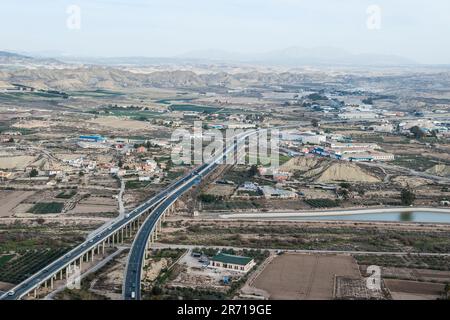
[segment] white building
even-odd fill
[[[354,120],[369,120],[374,119],[379,117],[380,116],[373,112],[347,112],[338,114],[339,119]]]

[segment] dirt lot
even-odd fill
[[[385,284],[390,291],[391,295],[394,300],[434,300],[439,298],[444,289],[444,285],[435,283],[411,281],[407,280],[401,280],[387,279],[384,280]]]
[[[90,197],[81,201],[76,205],[74,209],[67,212],[70,214],[97,213],[108,212],[113,212],[117,211],[117,205],[116,200],[111,198],[94,197]]]
[[[240,272],[223,269],[218,269],[205,267],[198,259],[191,256],[191,250],[180,259],[179,264],[185,268],[185,272],[180,273],[170,284],[171,286],[210,289],[225,291],[229,288],[221,282],[225,276],[236,280],[241,278],[244,274]]]
[[[13,209],[17,206],[23,201],[35,193],[32,191],[0,191],[0,217],[2,217],[11,216],[13,213]]]
[[[11,169],[22,170],[29,164],[35,160],[34,156],[21,155],[19,156],[14,156],[0,157],[0,169]]]
[[[216,196],[230,196],[233,194],[236,187],[232,185],[216,184],[212,184],[205,190],[205,194],[208,194]]]
[[[382,275],[386,277],[393,277],[400,278],[403,280],[412,280],[425,281],[445,283],[450,282],[450,271],[430,270],[425,269],[409,268],[384,267],[383,267],[382,270]]]
[[[340,255],[316,255],[294,254],[284,254],[271,261],[253,283],[254,287],[265,290],[270,294],[270,299],[314,300],[315,299],[324,300],[333,298],[334,275],[353,277],[360,277],[358,266],[352,257]]]

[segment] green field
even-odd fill
[[[63,199],[69,199],[73,197],[76,193],[76,191],[72,190],[70,191],[63,191],[57,195],[56,194],[56,198]]]
[[[3,264],[4,265],[10,261],[14,256],[13,254],[9,255],[6,255],[0,256],[0,269],[3,268]]]
[[[323,199],[308,199],[304,201],[309,205],[314,208],[328,208],[337,207],[340,205],[340,201],[339,200]]]
[[[49,99],[53,100],[54,99],[65,99],[69,96],[63,93],[51,92],[42,92],[36,91],[34,92],[4,92],[0,93],[0,101],[24,101],[40,99],[45,99],[45,100]]]
[[[0,269],[0,281],[16,284],[19,283],[32,275],[50,263],[64,254],[69,249],[65,248],[61,248],[57,249],[29,250],[19,254],[18,259],[10,260],[3,264]]]
[[[172,104],[173,101],[180,102],[190,102],[196,99],[197,98],[168,98],[164,99],[161,99],[154,102],[157,103],[169,105]]]
[[[419,155],[416,155],[413,154],[409,155],[396,155],[395,159],[391,162],[392,164],[419,171],[424,171],[430,168],[439,163],[437,160]]]
[[[107,107],[96,110],[94,109],[86,112],[100,115],[100,111],[106,112],[106,115],[121,117],[127,117],[134,120],[145,121],[154,118],[160,117],[163,113],[148,110],[144,110],[141,108],[136,107],[132,108],[112,107]]]
[[[187,111],[198,112],[213,113],[217,112],[222,109],[221,108],[215,107],[198,105],[190,104],[171,104],[169,108],[174,111]]]
[[[126,181],[125,185],[127,189],[138,189],[147,187],[151,182],[149,181],[143,181],[133,180],[130,180]]]
[[[28,210],[28,213],[41,214],[60,213],[64,207],[64,203],[62,203],[54,202],[46,203],[42,202],[44,203],[39,203],[35,204],[32,208]]]
[[[124,93],[119,92],[115,91],[100,89],[96,89],[98,90],[88,90],[72,91],[71,90],[70,95],[76,96],[95,97],[113,97],[124,96]]]

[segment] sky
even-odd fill
[[[450,64],[450,1],[446,0],[231,0],[24,0],[5,1],[0,2],[0,50],[12,50],[18,52],[56,52],[81,56],[106,56],[110,57],[129,56],[170,57],[193,51],[214,49],[248,54],[260,53],[292,47],[335,47],[355,53],[391,54],[405,57],[420,63],[433,64]]]

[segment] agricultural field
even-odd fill
[[[123,96],[126,94],[120,92],[102,89],[96,89],[98,90],[94,90],[88,91],[89,90],[81,91],[70,91],[69,94],[70,96],[79,97],[85,97],[100,98],[104,97],[105,98],[113,98]]]
[[[426,252],[446,253],[450,251],[450,229],[446,226],[420,225],[418,230],[415,226],[406,226],[378,223],[344,222],[272,221],[263,223],[256,221],[242,221],[219,220],[210,221],[206,220],[188,220],[166,221],[169,231],[162,234],[161,241],[165,243],[200,245],[205,243],[221,246],[235,246],[253,248],[299,249],[312,250],[349,250],[353,251]]]
[[[14,191],[2,190],[0,193],[0,217],[5,217],[13,215],[13,209],[28,198],[32,196],[35,193],[32,191]]]
[[[71,199],[76,193],[76,191],[72,190],[68,191],[63,191],[56,195],[55,197],[59,199]]]
[[[69,220],[63,220],[60,222],[45,221],[44,215],[42,218],[28,219],[22,222],[18,220],[11,222],[2,222],[0,225],[0,254],[7,254],[11,252],[23,252],[29,250],[38,250],[50,248],[55,249],[62,247],[69,247],[82,242],[87,234],[89,232],[100,226],[105,221],[97,219],[79,221]]]
[[[64,203],[56,202],[50,202],[46,203],[42,202],[43,203],[38,203],[33,206],[28,212],[30,213],[39,214],[50,214],[61,213],[62,210],[64,206]]]
[[[285,253],[273,259],[258,276],[252,284],[253,287],[266,291],[269,295],[269,299],[306,300],[329,300],[333,298],[334,280],[334,276],[343,276],[356,278],[360,277],[358,266],[351,256],[328,255],[316,255],[294,254]]]
[[[128,189],[139,189],[144,188],[151,184],[151,182],[149,181],[128,180],[127,180],[125,183],[125,187]]]
[[[0,281],[17,284],[29,277],[33,274],[64,254],[70,248],[60,248],[56,249],[26,250],[28,251],[17,253],[14,258],[10,259],[3,264],[0,269]]]
[[[412,155],[396,155],[395,160],[391,162],[392,164],[407,168],[412,169],[419,171],[424,171],[440,163],[437,159],[432,159],[434,158],[427,157],[420,155],[414,154],[410,154]]]
[[[390,291],[391,296],[395,300],[435,300],[443,297],[445,285],[443,284],[427,282],[422,282],[405,280],[388,279],[384,280],[387,287]]]
[[[397,256],[369,255],[356,255],[355,258],[359,264],[366,265],[377,265],[385,267],[410,268],[428,269],[437,270],[450,271],[450,257],[422,256]]]
[[[339,200],[325,199],[306,199],[305,202],[313,208],[331,208],[340,206],[340,202]]]
[[[15,255],[13,254],[8,254],[0,256],[0,268],[4,267],[2,266],[4,265],[13,258],[14,258]]]
[[[169,109],[175,111],[187,111],[205,113],[213,113],[218,112],[221,108],[206,106],[191,104],[173,104],[169,106]]]

